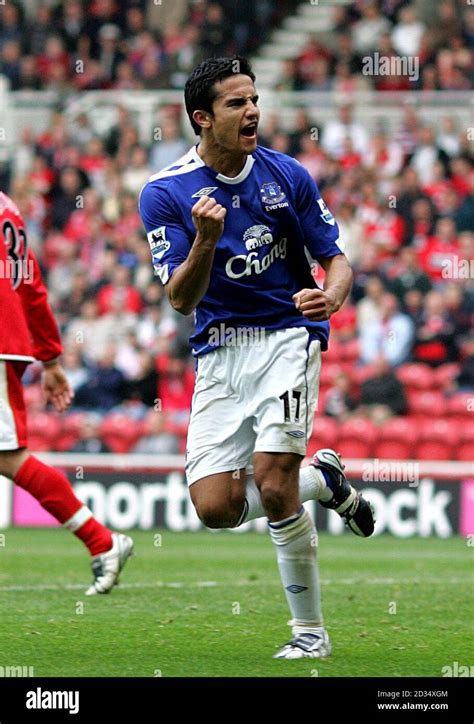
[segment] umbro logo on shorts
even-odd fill
[[[286,434],[293,437],[298,438],[304,437],[305,435],[304,431],[298,430],[294,430],[296,431],[287,431]]]
[[[197,198],[203,196],[210,196],[214,191],[218,189],[218,187],[205,187],[193,194],[191,198]]]

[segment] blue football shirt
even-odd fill
[[[223,234],[217,243],[208,290],[195,309],[195,331],[190,340],[195,356],[215,350],[215,341],[210,342],[210,330],[249,328],[273,330],[303,326],[320,339],[323,351],[328,346],[329,322],[310,322],[295,308],[292,295],[303,288],[316,288],[310,267],[313,259],[331,257],[343,253],[337,223],[325,204],[315,183],[302,165],[287,155],[262,147],[249,156],[241,172],[234,178],[224,176],[205,164],[194,146],[182,158],[150,178],[140,193],[139,209],[147,234],[155,274],[165,286],[175,270],[187,257],[196,235],[191,209],[202,195],[212,196],[227,209]]]

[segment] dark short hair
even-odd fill
[[[219,57],[206,59],[194,68],[186,82],[184,91],[186,111],[196,135],[201,135],[201,127],[193,120],[193,111],[202,110],[212,114],[212,106],[217,94],[214,84],[234,75],[242,74],[249,76],[254,83],[256,78],[247,59],[239,56],[232,57]]]

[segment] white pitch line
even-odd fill
[[[456,585],[468,582],[467,577],[460,577],[442,578],[438,577],[424,578],[400,578],[381,577],[377,578],[356,578],[322,579],[320,584],[328,586],[341,585],[347,586],[356,585],[400,585],[441,584]],[[186,588],[241,587],[262,585],[262,580],[250,581],[242,580],[229,583],[213,581],[198,581],[190,583],[180,582],[166,582],[160,581],[152,582],[120,583],[119,589],[129,589]],[[23,592],[46,591],[77,590],[83,590],[87,584],[72,584],[54,584],[22,585],[0,585],[0,592]],[[279,581],[265,581],[265,586],[280,586]]]

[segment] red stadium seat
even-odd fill
[[[463,392],[457,393],[447,400],[446,409],[448,415],[460,418],[464,417],[472,419],[474,403],[474,391],[470,392]]]
[[[346,439],[348,440],[340,440],[337,444],[337,451],[342,457],[347,459],[352,458],[368,458],[372,456],[373,446],[364,440]]]
[[[35,438],[39,438],[48,441],[48,449],[55,449],[55,442],[60,432],[61,428],[59,420],[55,417],[54,413],[43,412],[30,415],[27,421],[28,439]]]
[[[463,420],[460,422],[455,418],[448,418],[452,423],[456,422],[457,426],[458,433],[458,440],[464,443],[474,442],[474,419]]]
[[[42,452],[51,451],[51,445],[49,441],[46,437],[39,435],[34,434],[28,436],[28,449],[33,452]]]
[[[55,445],[55,449],[59,452],[66,452],[71,450],[78,441],[80,437],[78,433],[63,432],[56,438]]]
[[[407,389],[428,390],[436,388],[436,383],[434,371],[427,365],[420,363],[404,364],[396,370],[396,376]]]
[[[308,452],[312,454],[316,449],[325,447],[334,448],[338,437],[338,424],[332,417],[321,415],[322,416],[317,415],[314,419],[312,435],[308,448]]]
[[[374,445],[378,437],[378,430],[370,420],[354,417],[342,423],[339,428],[339,438],[337,444],[337,451],[347,457],[366,457],[371,456]]]
[[[363,440],[371,444],[377,440],[379,433],[373,422],[363,417],[353,417],[343,422],[340,426],[339,431],[340,439],[350,439]]]
[[[449,446],[455,446],[459,439],[458,425],[456,421],[453,423],[446,419],[430,419],[424,421],[422,425],[420,425],[420,442],[438,442],[443,443]]]
[[[351,340],[341,343],[341,359],[345,361],[350,361],[354,363],[360,358],[360,349],[359,340],[356,338]]]
[[[415,458],[416,456],[416,446],[408,438],[406,441],[402,440],[381,440],[375,447],[374,456],[383,459],[401,460]]]
[[[379,431],[381,441],[394,441],[409,442],[413,445],[418,440],[419,432],[419,423],[415,420],[403,417],[395,417],[386,421]]]
[[[454,380],[459,372],[460,366],[458,363],[446,363],[437,368],[433,370],[436,386],[439,389],[443,389],[446,385]]]
[[[23,392],[25,403],[26,409],[28,410],[32,409],[37,410],[45,408],[45,402],[43,392],[40,384],[33,384],[31,385],[25,385],[23,388]]]
[[[325,362],[323,357],[323,362],[321,366],[321,371],[320,382],[322,387],[328,387],[332,385],[336,376],[343,370],[340,364],[329,362],[330,363]]]
[[[112,414],[104,418],[100,427],[101,436],[104,442],[110,447],[113,452],[127,452],[135,445],[143,430],[143,426],[141,422],[136,421],[129,417],[121,414]]]
[[[456,459],[460,461],[469,462],[474,462],[474,442],[467,442],[460,445],[456,450]]]
[[[443,417],[446,411],[446,406],[447,402],[441,391],[430,391],[408,390],[407,393],[410,416],[438,418]]]
[[[364,382],[374,374],[374,368],[370,365],[366,365],[362,366],[354,366],[352,370],[351,378],[355,384],[360,385]]]
[[[332,363],[338,362],[342,360],[343,356],[342,346],[341,343],[333,339],[329,345],[329,349],[322,353],[323,364],[331,362]]]
[[[455,453],[453,446],[439,441],[426,441],[419,444],[417,448],[417,453],[416,457],[421,460],[450,460],[454,459]]]

